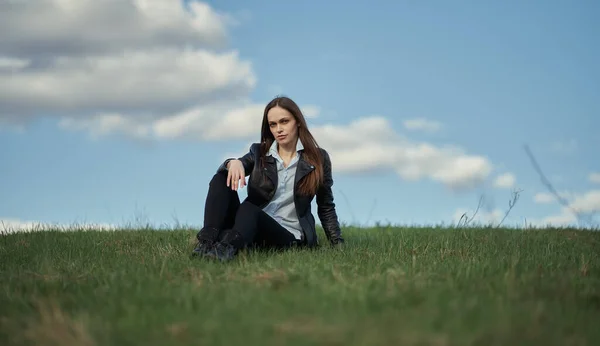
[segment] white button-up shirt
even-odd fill
[[[296,149],[297,155],[292,159],[287,167],[284,167],[283,160],[279,155],[277,150],[278,145],[275,140],[266,156],[272,156],[276,159],[278,178],[278,184],[273,199],[262,209],[269,215],[280,224],[295,236],[296,239],[301,239],[302,230],[296,213],[294,201],[294,184],[297,165],[301,151],[305,148],[298,137]]]

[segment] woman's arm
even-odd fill
[[[323,160],[323,182],[317,192],[316,198],[318,207],[317,210],[318,215],[326,235],[331,245],[336,245],[345,241],[342,237],[341,231],[336,211],[332,189],[333,182],[331,166],[331,161],[328,153],[323,149],[321,149]]]
[[[255,153],[258,149],[259,143],[255,143],[250,146],[248,153],[241,157],[236,160],[241,161],[245,172],[245,176],[250,175],[254,167],[255,161],[254,163]],[[228,158],[220,165],[217,171],[218,173],[227,171],[227,166],[229,162],[236,159],[234,158]]]

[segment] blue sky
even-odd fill
[[[289,95],[306,110],[319,143],[332,154],[338,216],[343,223],[452,224],[463,211],[473,211],[483,193],[487,202],[477,221],[500,220],[514,189],[524,190],[506,222],[510,225],[532,223],[573,224],[577,219],[548,195],[522,147],[527,143],[556,189],[567,198],[572,207],[587,212],[600,211],[600,162],[598,158],[600,119],[600,49],[598,45],[600,4],[593,1],[506,1],[498,2],[336,1],[321,2],[233,1],[191,2],[187,12],[165,0],[162,12],[127,7],[127,2],[67,2],[61,9],[54,0],[45,0],[30,8],[14,6],[0,12],[0,81],[0,192],[0,217],[6,224],[24,225],[30,222],[69,224],[96,223],[117,225],[140,222],[169,226],[176,222],[201,227],[208,182],[225,156],[242,154],[259,136],[261,109],[275,94]],[[46,15],[37,23],[26,21],[37,9]],[[494,180],[507,173],[511,177],[498,186]],[[68,17],[70,7],[78,11],[80,17]],[[115,13],[124,13],[122,22],[114,22]]]

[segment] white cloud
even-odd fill
[[[600,212],[600,190],[590,190],[580,194],[572,193],[559,193],[567,201],[567,205],[562,205],[560,213],[546,217],[540,220],[531,221],[534,223],[544,226],[548,224],[559,226],[563,226],[568,225],[572,226],[589,227],[589,226],[596,227],[600,226],[600,219],[597,217]],[[536,194],[536,201],[541,203],[555,201],[554,196],[547,194]],[[579,214],[579,219],[577,214]]]
[[[248,102],[244,104],[240,104],[235,108],[230,105],[226,105],[219,109],[219,107],[209,108],[198,108],[164,119],[153,124],[154,133],[160,138],[188,137],[192,137],[209,140],[250,139],[258,136],[260,128],[264,107],[265,106]]]
[[[302,107],[301,108],[302,112],[304,116],[305,117],[309,119],[316,118],[318,117],[321,111],[321,108],[315,105],[306,105]]]
[[[576,222],[576,218],[574,214],[565,212],[562,213],[557,215],[553,215],[546,217],[541,220],[541,224],[543,225],[560,226],[568,226],[573,225],[574,222]]]
[[[73,118],[65,117],[60,121],[59,126],[64,129],[78,131],[86,131],[94,138],[116,133],[140,139],[147,139],[150,134],[150,129],[148,125],[143,122],[141,118],[130,118],[116,113],[114,114],[97,114],[88,118]]]
[[[0,41],[4,54],[11,56],[31,56],[35,58],[64,55],[68,56],[81,55],[115,53],[133,48],[144,50],[157,47],[180,47],[186,45],[199,46],[221,47],[226,39],[226,26],[235,22],[228,16],[217,12],[206,3],[195,1],[190,2],[188,12],[183,8],[180,1],[166,0],[26,0],[22,1],[0,1]]]
[[[462,149],[450,146],[438,147],[428,143],[413,142],[397,134],[387,119],[377,116],[360,118],[346,125],[326,125],[311,128],[321,146],[328,150],[334,162],[334,169],[338,172],[362,172],[376,170],[382,171],[389,170],[395,172],[404,179],[415,180],[426,178],[442,183],[452,189],[464,189],[476,186],[487,178],[491,170],[491,164],[486,157],[466,154]]]
[[[513,173],[505,173],[503,174],[498,176],[494,181],[494,186],[500,188],[511,188],[514,186],[516,179]]]
[[[566,210],[562,210],[559,214],[554,215],[550,215],[542,218],[528,218],[524,220],[525,225],[523,226],[530,227],[542,228],[547,227],[573,227],[577,226],[577,220],[574,214],[571,213]]]
[[[439,122],[430,120],[423,118],[416,118],[412,119],[406,120],[402,123],[407,130],[415,131],[436,132],[440,130],[443,125]]]
[[[589,181],[593,183],[599,183],[600,185],[600,173],[599,173],[594,172],[589,174]]]
[[[63,129],[89,132],[95,138],[116,133],[127,135],[139,139],[168,139],[185,138],[193,140],[203,140],[212,141],[238,139],[245,140],[256,139],[261,130],[261,123],[265,105],[250,102],[250,100],[224,103],[215,102],[206,106],[198,106],[158,118],[144,117],[131,118],[120,114],[100,114],[85,119],[63,118],[59,124]],[[309,105],[302,107],[308,118],[318,117],[319,107]]]
[[[518,211],[518,207],[510,212],[503,224],[505,226],[528,227],[576,227],[583,228],[600,229],[600,190],[595,189],[581,193],[577,193],[565,191],[559,192],[560,196],[566,200],[565,205],[558,202],[552,194],[548,193],[539,193],[535,195],[534,200],[538,203],[550,203],[554,202],[559,203],[560,209],[558,213],[552,214],[542,217],[531,218],[522,216]],[[497,225],[499,221],[503,219],[508,207],[504,210],[494,208],[492,211],[490,207],[483,204],[478,211],[477,215],[472,223],[477,224],[492,224]],[[453,221],[457,223],[465,212],[469,218],[473,216],[475,209],[470,209],[462,208],[455,211],[453,215]]]
[[[14,58],[4,57],[0,56],[0,71],[4,71],[5,72],[7,71],[12,72],[20,70],[26,67],[31,63],[29,60]]]
[[[227,25],[234,21],[226,15],[219,14],[207,4],[197,1],[190,2],[188,11],[178,1],[164,0],[110,0],[102,1],[80,0],[44,0],[0,3],[0,44],[3,54],[0,58],[0,123],[23,124],[38,116],[51,116],[74,119],[77,123],[93,122],[109,113],[128,119],[121,124],[134,124],[159,119],[197,107],[209,107],[215,102],[225,103],[231,100],[245,99],[254,88],[256,79],[250,62],[242,60],[236,51],[215,50],[225,47]]]
[[[600,190],[590,190],[583,194],[577,195],[570,201],[570,206],[571,208],[580,212],[585,213],[600,212]]]
[[[203,104],[222,99],[229,99],[235,95],[243,96],[254,87],[255,79],[249,63],[240,61],[236,52],[217,54],[201,50],[182,50],[165,49],[146,52],[134,51],[115,56],[73,57],[58,58],[43,69],[13,74],[11,78],[0,79],[0,109],[15,115],[28,116],[39,114],[58,114],[76,117],[93,115],[104,112],[116,112],[127,113],[132,117],[136,117],[149,115],[159,117],[186,104],[195,103]]]
[[[555,201],[557,199],[556,198],[553,194],[549,193],[538,193],[534,195],[534,200],[536,203],[545,204],[551,203]]]
[[[195,140],[210,140],[255,139],[260,132],[260,127],[264,106],[248,102],[237,102],[236,104],[214,102],[210,105],[194,107],[158,118],[146,117],[131,118],[121,114],[101,114],[85,119],[66,118],[61,120],[60,125],[63,129],[74,130],[85,130],[95,137],[116,133],[127,135],[139,139],[154,140],[184,138]]]
[[[516,209],[511,211],[503,224],[504,226],[529,227],[572,227],[600,229],[600,218],[597,217],[600,212],[600,190],[593,190],[580,194],[574,194],[560,193],[564,196],[571,196],[566,206],[561,206],[560,211],[558,213],[539,218],[522,218]],[[481,207],[471,224],[496,225],[502,220],[507,210],[495,209],[491,211]],[[455,211],[453,218],[454,223],[457,224],[465,212],[470,219],[476,210],[463,208]],[[555,201],[554,196],[550,194],[541,193],[536,195],[536,201],[540,203],[547,203]],[[460,223],[464,225],[464,220]]]
[[[558,202],[557,198],[551,193],[547,192],[542,192],[534,195],[534,200],[536,203],[543,204],[547,204],[555,202]],[[561,191],[563,192],[558,192],[558,195],[562,198],[566,200],[570,199],[574,196],[572,192],[566,191]]]

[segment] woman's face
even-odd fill
[[[275,139],[280,145],[295,145],[298,135],[298,131],[297,122],[294,117],[290,112],[283,108],[277,106],[270,109],[267,114],[269,128]]]

